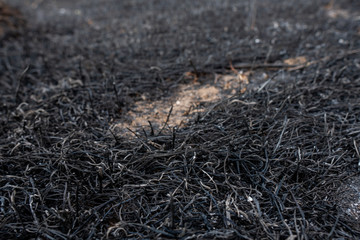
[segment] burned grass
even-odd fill
[[[338,71],[338,66],[326,67],[329,74],[314,76],[304,75],[295,81],[284,84],[273,83],[257,90],[219,102],[184,128],[166,128],[158,135],[160,129],[143,133],[130,141],[110,133],[104,121],[91,111],[77,110],[75,100],[64,103],[75,88],[54,97],[47,104],[54,107],[31,112],[19,107],[17,115],[13,113],[2,117],[2,132],[13,133],[3,137],[1,145],[2,205],[2,235],[7,237],[88,238],[112,237],[121,238],[170,238],[193,239],[197,238],[244,239],[290,237],[321,239],[328,237],[358,238],[360,231],[357,220],[341,205],[341,197],[335,193],[343,186],[345,180],[357,175],[359,135],[359,111],[360,81],[355,78],[354,65],[348,65],[343,72]],[[56,113],[61,102],[62,115]]]
[[[216,1],[216,12],[209,4],[201,1],[194,11],[197,21],[190,24],[190,33],[181,28],[175,37],[170,34],[176,27],[188,23],[186,14],[160,13],[164,6],[159,3],[145,4],[141,1],[131,1],[116,5],[111,0],[103,4],[116,13],[116,6],[128,14],[139,11],[150,14],[131,18],[123,30],[111,32],[93,31],[94,25],[107,26],[105,19],[79,20],[79,15],[70,15],[64,25],[41,24],[42,20],[50,20],[56,9],[51,1],[39,2],[45,9],[39,8],[40,22],[18,37],[1,42],[0,117],[0,233],[3,238],[88,239],[306,239],[342,238],[355,239],[360,238],[358,189],[360,116],[359,40],[356,21],[352,21],[357,9],[346,8],[329,13],[313,9],[313,1],[299,3],[300,15],[280,18],[268,25],[269,15],[299,10],[285,3],[275,5],[260,0],[258,11],[256,21],[244,18],[237,9],[244,6]],[[187,85],[195,84],[195,79],[186,79],[190,74],[195,75],[198,86],[210,84],[209,75],[244,74],[243,69],[250,83],[224,81],[229,87],[230,96],[211,103],[197,103],[193,112],[188,112],[188,121],[179,127],[172,118],[176,116],[171,96]],[[115,129],[142,100],[156,103],[163,94],[166,101],[158,101],[163,109],[172,109],[156,124],[151,121],[145,126],[129,126],[130,137]],[[216,44],[205,45],[201,28],[226,39]],[[245,27],[248,20],[259,29],[245,31],[230,23],[236,19]],[[90,4],[75,13],[95,11],[96,15],[103,8],[92,8]],[[153,27],[143,31],[135,26],[141,20]],[[190,53],[183,49],[195,50],[194,60],[182,62]],[[213,20],[223,17],[229,15],[223,22],[228,29]],[[226,60],[222,51],[227,48],[232,56]],[[186,5],[176,5],[168,7],[175,12]],[[70,14],[63,5],[60,14]],[[54,11],[48,16],[40,12],[45,10]],[[170,18],[175,25],[159,20]],[[72,23],[85,29],[71,29]],[[55,2],[59,4],[72,4],[66,1]],[[90,43],[84,45],[84,35]],[[170,37],[166,41],[158,35]],[[153,68],[155,62],[162,66]]]

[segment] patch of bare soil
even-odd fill
[[[190,84],[178,83],[176,93],[170,96],[165,96],[155,101],[149,101],[146,93],[142,95],[142,101],[138,101],[133,109],[127,112],[125,119],[118,121],[112,128],[115,132],[128,137],[134,136],[132,129],[140,131],[147,125],[151,132],[155,128],[159,128],[166,126],[171,128],[178,127],[176,128],[187,126],[190,120],[207,110],[210,105],[222,100],[226,99],[233,95],[246,91],[246,87],[249,83],[248,77],[250,73],[235,73],[222,74],[209,74],[201,80],[207,83],[197,83],[198,78],[193,74],[186,73],[180,78],[190,80]]]
[[[0,4],[0,28],[6,32],[0,42],[0,234],[5,239],[267,239],[360,239],[359,217],[360,61],[360,2],[348,0],[285,1],[177,0],[169,1],[147,0],[46,0],[8,0]]]

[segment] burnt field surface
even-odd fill
[[[7,0],[0,3],[0,237],[6,239],[276,239],[360,239],[360,2],[350,0],[280,1],[181,0],[81,0],[73,1],[47,0]]]

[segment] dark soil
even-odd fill
[[[7,0],[0,4],[0,234],[2,239],[128,239],[360,239],[359,215],[360,111],[360,2],[351,0],[258,1],[190,0],[159,1],[155,0],[76,0]],[[206,85],[218,87],[218,79],[231,74],[237,82],[230,90],[221,89],[221,99],[214,102],[197,101],[186,115],[188,122],[176,125],[177,113],[167,110],[165,115],[158,114],[159,123],[144,114],[159,109],[171,109],[181,88],[186,85],[194,91]],[[142,118],[150,123],[145,126],[128,123],[135,118]]]

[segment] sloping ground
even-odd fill
[[[90,239],[148,238],[193,239],[320,239],[329,238],[360,239],[359,211],[360,109],[359,47],[360,5],[354,1],[282,1],[235,2],[231,1],[101,1],[14,1],[26,15],[27,27],[19,36],[11,35],[0,42],[0,161],[0,233],[3,238]],[[123,132],[128,129],[131,137]]]

